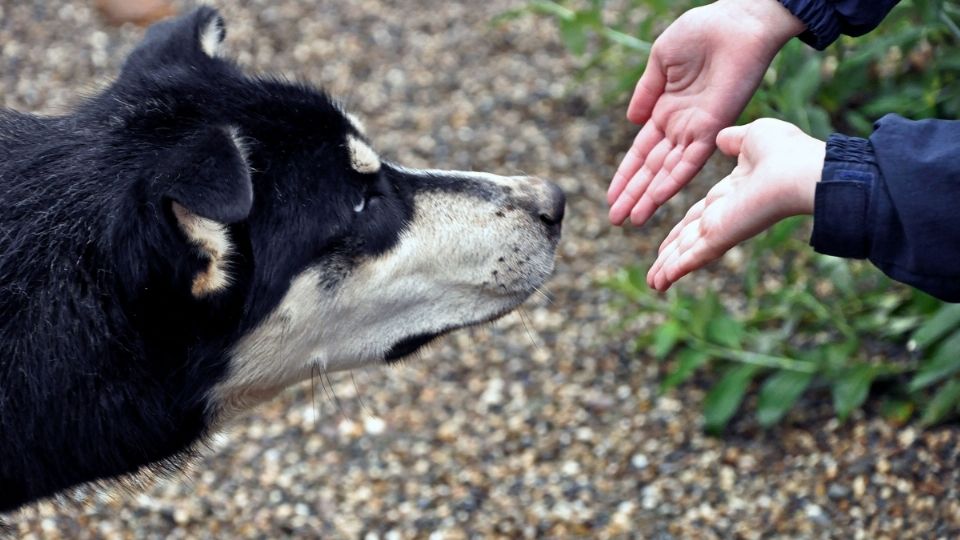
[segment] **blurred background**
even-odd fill
[[[625,106],[654,37],[684,10],[704,2],[654,0],[469,2],[394,0],[217,0],[227,23],[226,53],[250,71],[277,73],[325,87],[365,121],[376,148],[390,159],[412,166],[531,174],[554,180],[568,193],[568,217],[550,293],[490,327],[457,333],[403,366],[335,374],[303,384],[238,421],[183,475],[142,481],[138,488],[81,488],[59,501],[38,503],[5,518],[17,538],[658,538],[951,538],[960,535],[957,410],[960,393],[960,311],[893,283],[868,266],[815,256],[805,246],[809,222],[788,221],[663,296],[649,294],[642,278],[662,238],[685,211],[733,166],[718,158],[643,230],[610,228],[606,220],[605,187],[636,131],[624,118]],[[960,111],[960,13],[956,2],[905,0],[869,38],[843,39],[823,54],[791,42],[776,60],[743,120],[775,115],[823,138],[833,129],[863,135],[884,112],[955,119]],[[19,110],[55,115],[110,81],[148,22],[188,8],[175,0],[0,0],[0,105]]]

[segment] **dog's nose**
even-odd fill
[[[551,227],[559,227],[564,217],[565,212],[566,198],[564,193],[557,185],[550,182],[545,182],[546,188],[544,197],[540,204],[539,215],[540,220],[545,224]]]

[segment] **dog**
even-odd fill
[[[482,173],[408,169],[380,158],[360,123],[324,93],[301,83],[246,75],[220,52],[226,24],[215,8],[204,7],[150,27],[111,85],[64,116],[44,117],[0,110],[0,511],[13,509],[79,484],[125,478],[129,474],[178,470],[219,426],[309,376],[316,365],[327,371],[396,362],[450,331],[495,320],[517,307],[552,274],[566,201],[560,188],[544,180]]]

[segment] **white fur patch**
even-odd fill
[[[381,161],[379,155],[365,142],[351,135],[347,137],[347,142],[352,168],[362,174],[370,174],[378,172],[381,167]]]
[[[191,291],[194,297],[201,298],[221,290],[228,286],[230,282],[230,277],[226,269],[228,257],[232,248],[225,226],[215,221],[198,216],[174,201],[172,208],[181,229],[190,241],[209,258],[209,263],[207,269],[199,273],[194,279]]]
[[[348,120],[356,131],[362,135],[366,135],[367,133],[365,124],[355,115],[352,113],[344,111],[343,114]]]
[[[216,57],[220,52],[220,46],[224,36],[224,30],[220,17],[214,17],[201,32],[200,37],[200,42],[201,48],[205,54],[211,57]]]

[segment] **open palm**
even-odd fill
[[[685,12],[656,40],[645,71],[636,88],[627,115],[630,121],[644,125],[620,166],[609,188],[610,221],[619,226],[629,217],[633,224],[641,225],[663,204],[694,177],[714,151],[716,137],[720,130],[733,124],[758,86],[763,75],[776,53],[788,39],[803,30],[802,24],[773,0],[755,0],[749,7],[741,8],[739,2],[719,2]]]
[[[762,119],[748,125],[728,128],[719,133],[717,142],[725,154],[738,157],[738,164],[731,174],[713,187],[704,199],[694,205],[680,223],[676,225],[661,245],[658,256],[647,277],[648,285],[662,292],[683,276],[717,259],[734,246],[758,234],[786,217],[812,213],[815,189],[824,163],[825,144],[805,134],[793,125],[775,119]]]

